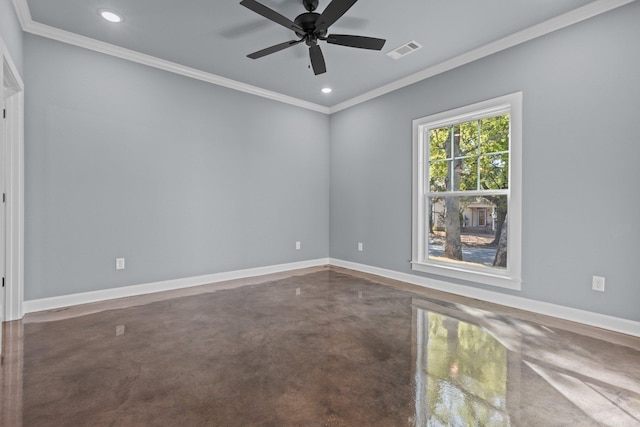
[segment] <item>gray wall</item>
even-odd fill
[[[23,76],[23,33],[13,6],[11,0],[0,0],[0,35],[6,45],[19,73]]]
[[[627,6],[335,114],[331,118],[331,194],[330,198],[331,256],[340,259],[410,273],[411,243],[412,119],[517,91],[523,91],[523,286],[521,292],[501,291],[534,299],[639,321],[640,281],[636,267],[640,258],[640,191],[640,138],[634,129],[640,116],[640,1]],[[606,293],[598,293],[591,290],[591,275],[606,276]],[[357,242],[364,242],[365,252],[357,252]]]
[[[523,291],[492,290],[639,321],[640,283],[632,267],[638,258],[640,200],[638,196],[640,141],[631,127],[640,115],[640,50],[635,48],[640,37],[640,2],[630,5],[338,113],[329,117],[29,35],[25,36],[26,104],[26,218],[25,293],[26,300],[329,256],[403,272],[411,272],[411,119],[517,91],[524,91]],[[607,293],[590,291],[591,275],[607,276]],[[115,272],[114,257],[127,257],[127,270]],[[303,251],[294,251],[295,240],[302,240]],[[365,252],[357,252],[358,241],[365,243]]]
[[[26,98],[25,300],[327,257],[329,253],[328,203],[329,191],[329,118],[325,115],[234,91],[31,35],[25,35]],[[115,257],[126,257],[126,270],[115,271]],[[294,250],[296,240],[302,241],[302,251]]]

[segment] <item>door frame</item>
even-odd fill
[[[2,37],[0,37],[0,53],[2,65],[0,72],[0,79],[3,83],[3,87],[0,93],[0,98],[6,109],[6,116],[4,120],[4,132],[0,137],[6,137],[5,144],[5,191],[6,195],[5,236],[5,321],[20,320],[23,316],[24,286],[24,83],[11,57]]]

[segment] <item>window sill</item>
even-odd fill
[[[427,273],[435,274],[447,277],[503,288],[520,291],[521,289],[521,278],[512,277],[507,270],[502,274],[499,272],[477,271],[459,268],[452,265],[440,265],[422,262],[411,261],[412,270]]]

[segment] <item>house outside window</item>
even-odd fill
[[[413,164],[414,176],[412,269],[419,271],[485,284],[520,290],[521,242],[521,174],[522,94],[516,93],[415,120],[413,124]]]

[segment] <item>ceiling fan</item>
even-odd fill
[[[272,46],[247,55],[250,59],[257,59],[304,42],[309,46],[309,55],[314,74],[318,75],[326,72],[325,60],[318,42],[320,40],[333,44],[364,49],[381,50],[387,40],[362,36],[338,34],[328,34],[328,28],[341,17],[355,4],[357,0],[332,0],[321,14],[314,12],[318,5],[318,0],[303,0],[303,5],[308,12],[300,14],[292,21],[266,6],[254,0],[242,0],[240,4],[274,22],[294,31],[299,38]]]

